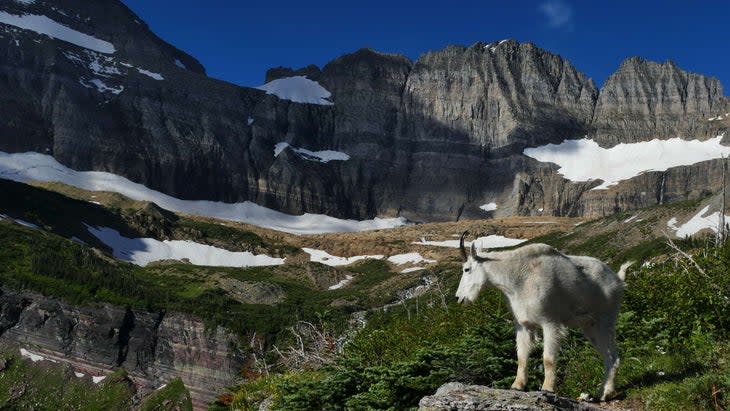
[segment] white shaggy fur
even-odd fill
[[[543,360],[545,375],[542,390],[554,392],[556,357],[560,348],[560,339],[569,327],[579,327],[603,358],[605,370],[604,379],[597,396],[603,402],[615,394],[614,381],[619,361],[615,340],[615,326],[624,288],[625,271],[631,263],[625,263],[617,274],[598,259],[584,256],[568,256],[545,244],[532,244],[514,250],[479,254],[473,245],[468,256],[463,246],[464,232],[461,245],[462,256],[467,260],[463,266],[463,273],[456,295],[460,302],[474,302],[483,287],[488,284],[500,289],[507,298],[516,321],[516,339],[518,363],[517,375],[511,388],[524,390],[527,383],[527,362],[535,340],[537,328],[542,328],[544,345]]]

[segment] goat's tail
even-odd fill
[[[635,263],[635,261],[628,261],[621,265],[619,272],[617,274],[619,278],[623,281],[625,281],[626,272],[629,267]]]

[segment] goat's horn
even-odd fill
[[[463,260],[466,261],[468,259],[466,250],[464,245],[465,241],[465,237],[468,235],[468,231],[464,231],[460,238],[460,253]]]

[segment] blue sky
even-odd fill
[[[264,1],[122,0],[162,38],[199,59],[210,76],[246,86],[262,85],[266,68],[281,66],[298,68],[310,64],[322,66],[332,59],[363,47],[370,47],[380,51],[403,54],[414,60],[425,51],[439,49],[451,44],[469,45],[477,41],[489,42],[508,38],[535,43],[539,47],[564,56],[600,86],[626,57],[637,55],[655,61],[673,60],[683,69],[717,77],[722,81],[726,95],[730,95],[730,2],[710,0],[700,2],[627,0],[596,1],[543,0],[539,1],[450,1],[374,0],[354,2],[342,1]]]

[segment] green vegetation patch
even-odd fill
[[[235,409],[254,409],[257,402],[269,397],[274,409],[288,410],[341,409],[415,409],[421,396],[432,394],[443,382],[458,381],[508,388],[515,374],[514,334],[511,315],[501,294],[491,289],[484,291],[476,303],[468,306],[457,306],[452,297],[459,275],[458,266],[443,264],[434,269],[446,291],[446,308],[436,292],[386,311],[370,314],[366,326],[352,338],[333,365],[317,370],[290,372],[253,380],[234,390],[229,406]],[[702,239],[679,242],[680,246],[693,253],[695,262],[703,269],[701,273],[691,262],[678,256],[654,258],[643,267],[637,265],[628,273],[626,294],[617,326],[619,348],[622,360],[617,379],[619,394],[626,407],[643,410],[706,409],[730,409],[730,375],[727,371],[730,355],[730,243],[717,251]],[[602,382],[603,368],[599,355],[580,332],[573,330],[564,340],[558,368],[558,395],[576,398],[582,393],[594,394]],[[529,390],[538,390],[543,377],[538,345],[529,364]],[[655,244],[644,244],[621,251],[624,255],[650,255],[666,246],[658,239]]]
[[[170,382],[164,387],[156,391],[150,395],[144,400],[139,408],[140,411],[193,411],[192,400],[189,392],[185,387],[181,379],[177,378]]]
[[[72,369],[66,365],[54,364],[49,361],[33,362],[20,356],[15,349],[4,347],[0,351],[2,370],[0,370],[0,409],[56,410],[62,409],[96,410],[131,410],[135,391],[131,382],[123,370],[113,373],[98,384],[93,383],[90,377],[79,378],[74,375]]]

